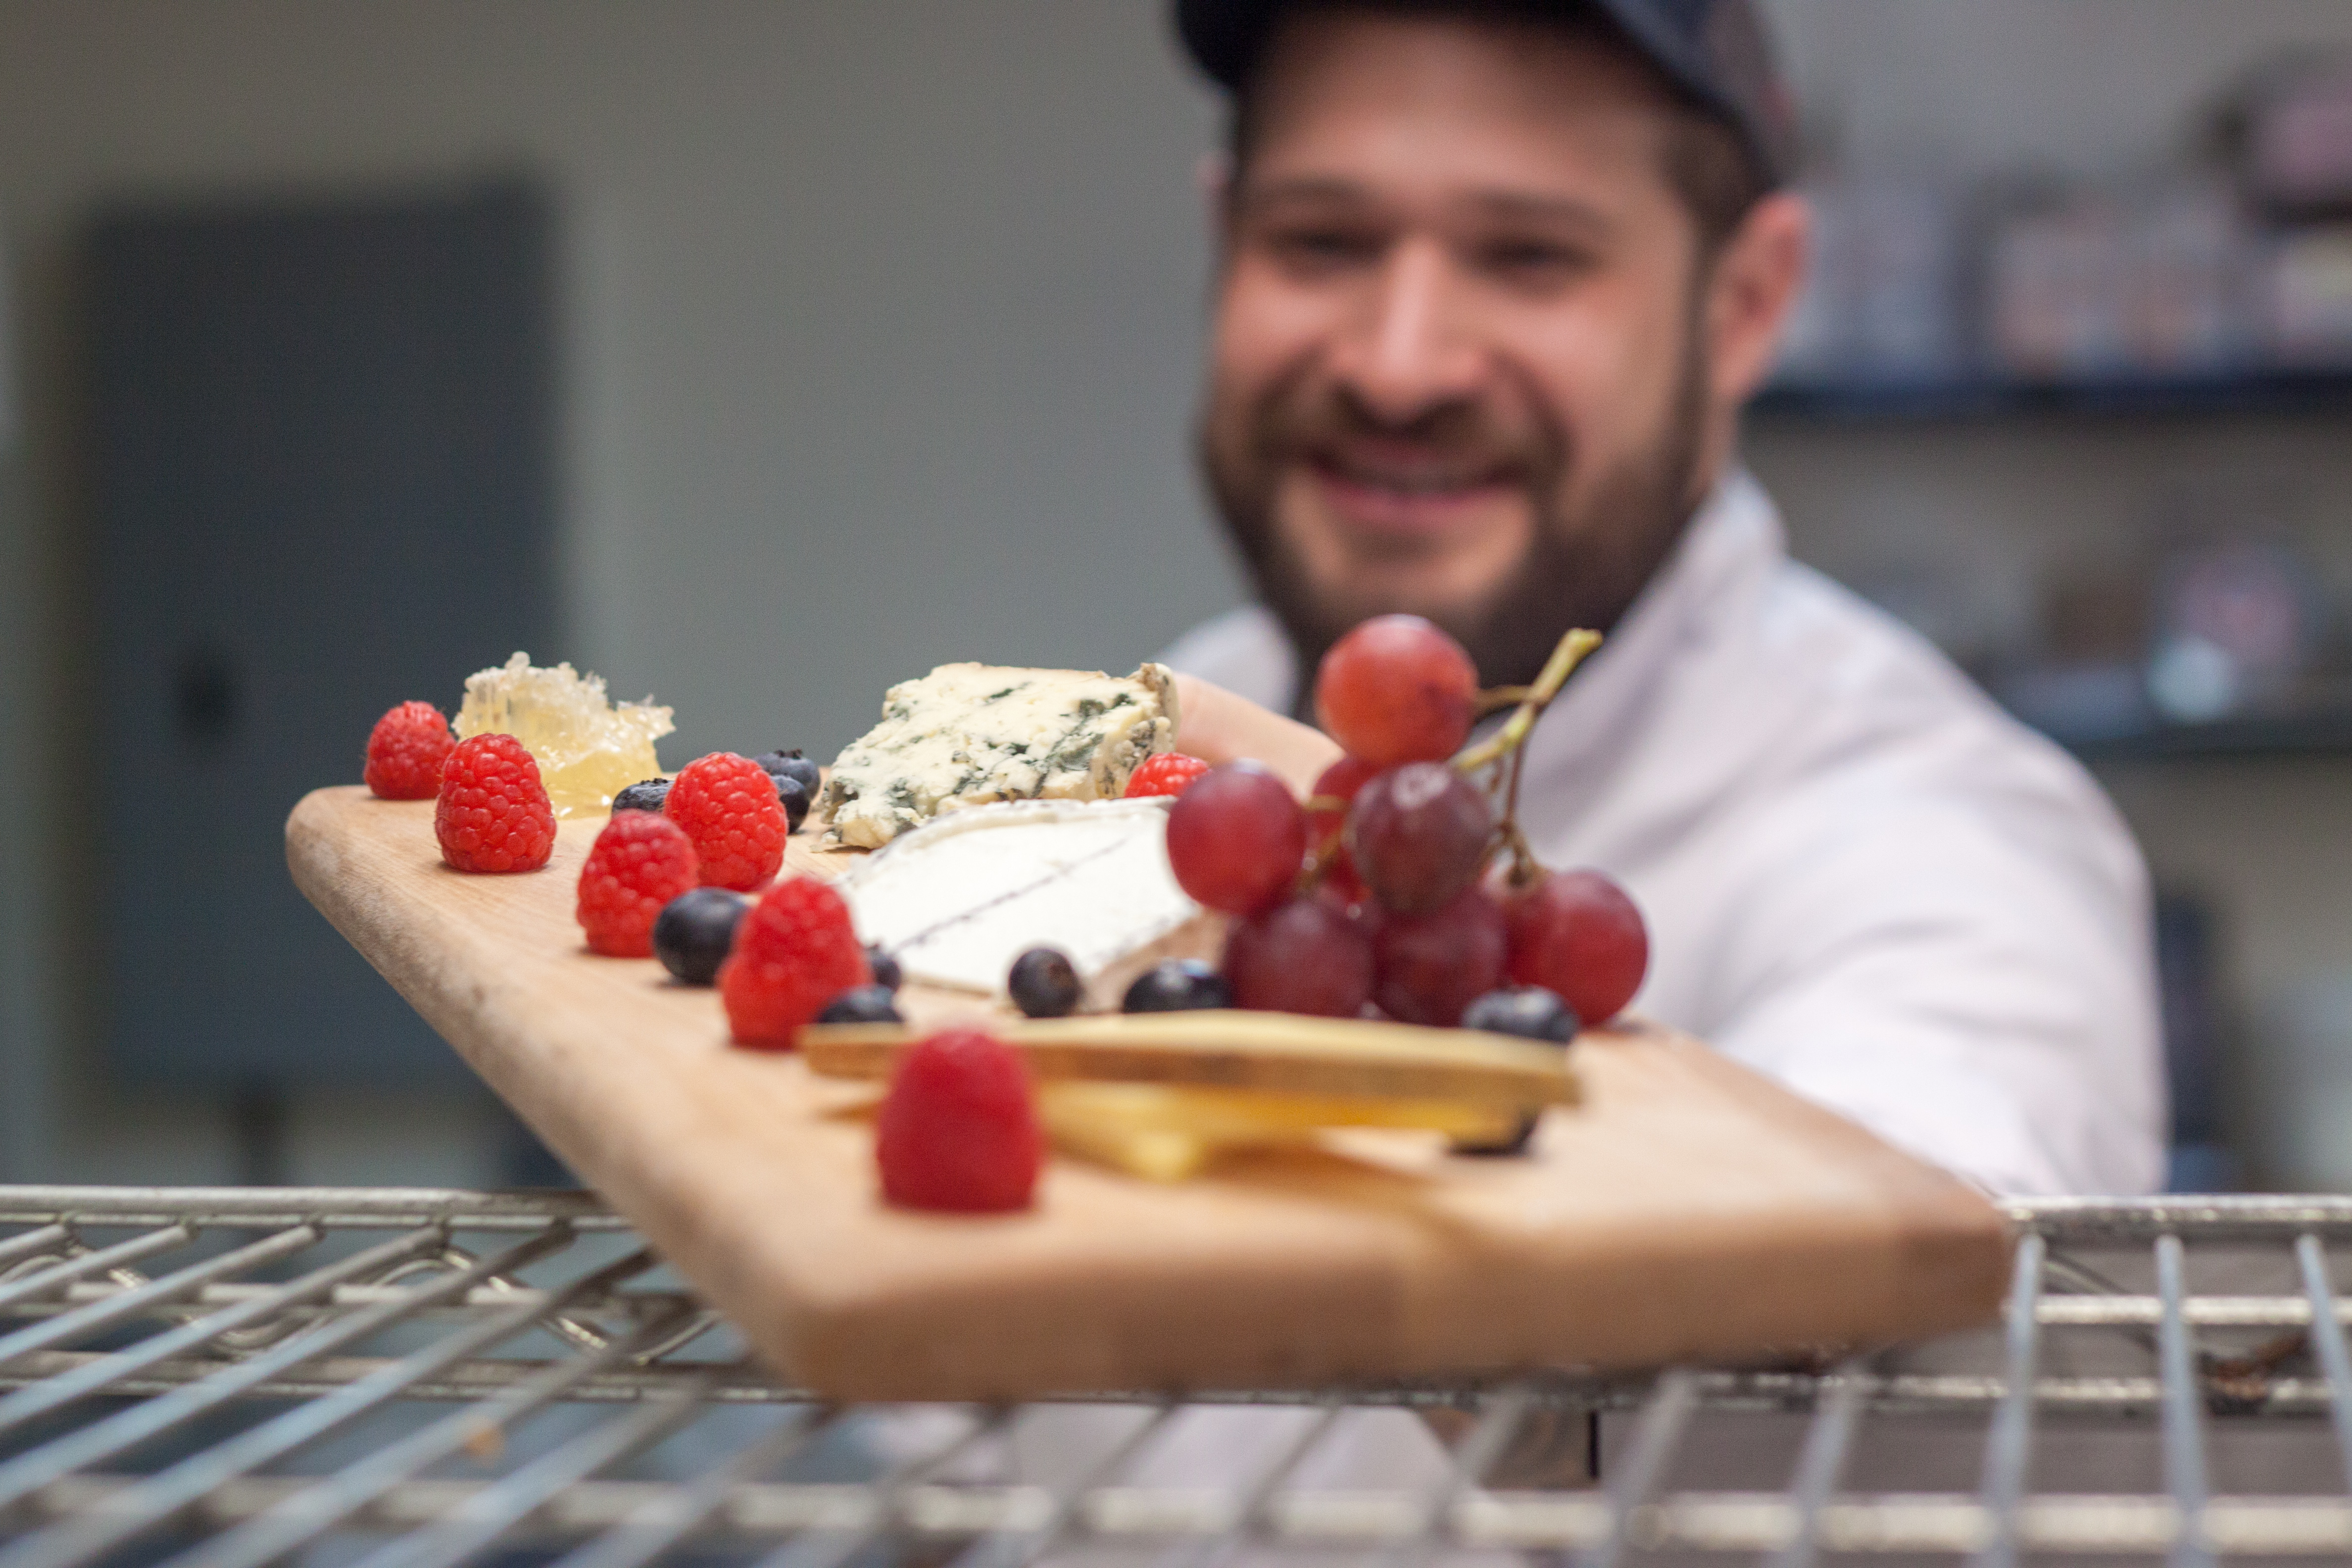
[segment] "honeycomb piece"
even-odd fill
[[[622,788],[661,773],[655,742],[674,731],[673,709],[650,702],[610,704],[602,677],[578,674],[567,662],[548,668],[534,666],[519,651],[505,664],[469,676],[455,731],[461,741],[487,731],[511,734],[533,755],[558,817],[604,813]]]

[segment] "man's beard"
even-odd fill
[[[1441,445],[1478,444],[1480,414],[1467,407],[1435,410],[1409,427],[1383,425],[1342,393],[1319,393],[1320,404],[1295,406],[1291,384],[1277,382],[1250,411],[1242,451],[1228,458],[1213,437],[1213,413],[1202,423],[1196,453],[1209,489],[1264,604],[1276,616],[1307,673],[1336,639],[1362,619],[1400,609],[1424,614],[1464,644],[1486,686],[1531,684],[1563,635],[1576,626],[1611,632],[1676,544],[1698,501],[1708,378],[1696,323],[1685,334],[1683,362],[1667,416],[1653,440],[1601,474],[1576,503],[1563,499],[1561,480],[1573,458],[1562,422],[1546,416],[1520,440],[1510,473],[1528,499],[1535,522],[1529,545],[1493,594],[1472,606],[1360,601],[1320,589],[1274,515],[1284,472],[1305,461],[1314,440],[1361,434],[1421,436]],[[1302,679],[1297,707],[1307,718],[1312,681]]]

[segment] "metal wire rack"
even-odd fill
[[[2352,1370],[2330,1246],[2352,1237],[2352,1199],[2228,1198],[2018,1204],[2022,1239],[2004,1325],[1994,1331],[1837,1359],[1799,1354],[1773,1366],[1367,1389],[1099,1398],[993,1407],[835,1406],[772,1379],[717,1318],[591,1195],[406,1190],[0,1187],[0,1568],[140,1562],[224,1568],[283,1561],[407,1568],[483,1560],[618,1568],[665,1558],[829,1568],[856,1562],[1161,1562],[1198,1568],[1231,1558],[1701,1562],[2159,1560],[2173,1563],[2352,1560]]]

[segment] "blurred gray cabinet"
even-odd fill
[[[394,701],[423,697],[453,712],[466,674],[520,649],[556,655],[552,259],[549,214],[526,186],[496,184],[373,197],[110,211],[91,228],[84,283],[95,667],[103,1036],[110,1069],[120,1080],[253,1092],[307,1085],[412,1084],[461,1073],[449,1053],[292,888],[283,862],[282,822],[305,790],[360,779],[368,728]]]

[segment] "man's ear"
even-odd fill
[[[1783,190],[1765,196],[1751,208],[1718,253],[1708,287],[1706,319],[1714,395],[1718,406],[1738,406],[1760,387],[1771,372],[1784,328],[1805,283],[1811,249],[1811,211],[1805,198]]]
[[[1216,235],[1222,246],[1230,241],[1230,197],[1233,176],[1233,165],[1230,154],[1223,150],[1212,150],[1202,153],[1196,163],[1195,175],[1196,187],[1206,208],[1212,232]]]

